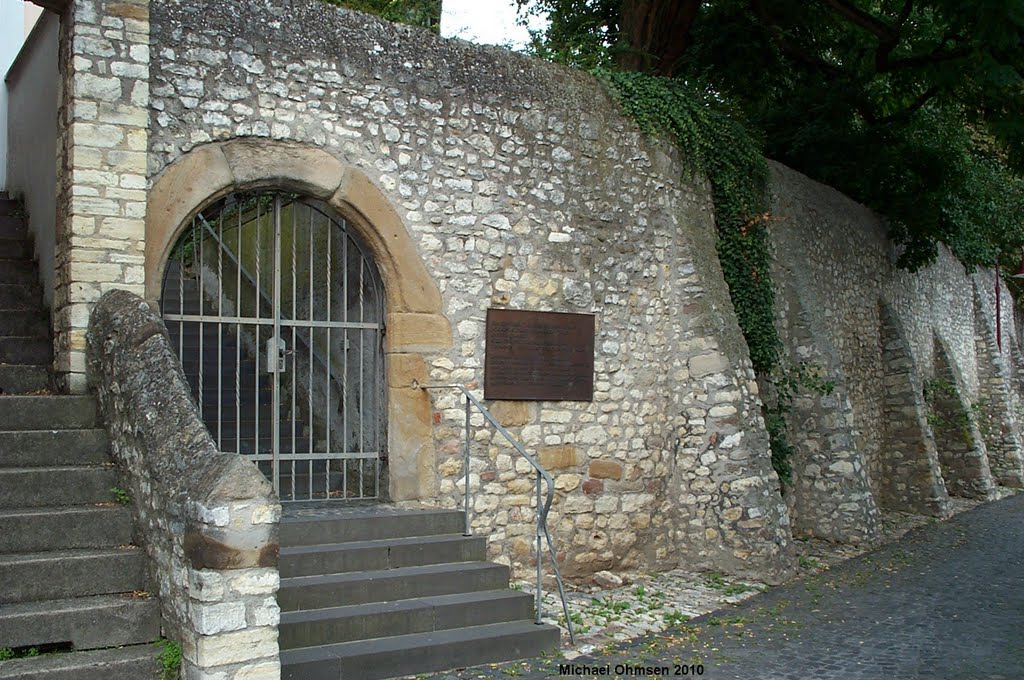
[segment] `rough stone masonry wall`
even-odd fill
[[[925,383],[947,378],[972,421],[980,403],[994,420],[1000,443],[1000,478],[1012,482],[1019,478],[1021,464],[1017,422],[1009,416],[1008,395],[1016,388],[991,386],[1015,361],[1009,336],[1015,328],[1010,295],[1003,289],[1006,364],[994,366],[991,352],[978,353],[978,338],[994,337],[994,295],[974,292],[994,289],[991,272],[968,273],[944,247],[935,263],[914,275],[895,267],[896,254],[881,218],[833,190],[780,165],[772,164],[772,237],[775,254],[775,276],[782,330],[794,362],[804,359],[821,367],[837,384],[837,393],[848,395],[853,415],[821,404],[810,421],[799,419],[796,430],[824,433],[839,453],[831,454],[832,465],[797,465],[794,492],[801,495],[796,523],[807,533],[827,535],[839,522],[852,532],[873,503],[889,509],[943,513],[948,505],[942,475],[957,477],[951,488],[965,488],[957,470],[941,470],[928,417],[935,423],[934,409],[924,400]],[[791,317],[797,310],[806,320],[807,334],[795,333]],[[936,346],[947,348],[949,371],[941,368],[944,358],[935,356]],[[992,480],[978,478],[970,483],[984,489]],[[978,475],[987,476],[987,465],[978,464]],[[824,493],[825,489],[847,489],[844,494]],[[998,410],[984,405],[1001,400]],[[845,442],[854,441],[852,456]],[[864,480],[872,493],[864,496]],[[977,434],[977,422],[967,428]],[[976,327],[976,314],[985,324]],[[867,480],[857,478],[863,468]]]
[[[241,138],[284,140],[322,149],[369,176],[397,211],[441,293],[454,334],[453,349],[429,355],[429,379],[436,383],[466,383],[481,391],[486,308],[497,307],[595,313],[597,321],[594,403],[502,402],[490,404],[503,421],[554,472],[558,491],[552,524],[567,573],[579,575],[607,568],[706,567],[774,579],[784,575],[791,563],[788,519],[770,463],[756,388],[717,260],[709,193],[703,181],[682,179],[682,165],[669,146],[645,139],[591,77],[502,51],[441,40],[427,32],[391,25],[314,0],[153,2],[149,166],[151,182],[172,163],[209,142]],[[486,429],[476,429],[469,481],[473,489],[474,531],[491,535],[491,556],[512,564],[519,574],[528,573],[533,530],[532,485],[525,463]],[[465,477],[458,448],[463,413],[455,393],[433,394],[436,486],[441,504],[456,505]]]
[[[164,636],[182,645],[182,677],[194,680],[277,680],[280,676],[277,629],[280,614],[275,595],[279,586],[277,529],[281,510],[272,488],[253,463],[237,455],[218,452],[197,411],[162,322],[141,298],[127,291],[111,291],[96,303],[87,332],[89,373],[109,435],[113,455],[128,482],[141,543],[150,558],[151,580],[156,584],[162,612]]]
[[[85,391],[85,336],[90,307],[105,291],[117,288],[143,293],[143,263],[149,88],[149,0],[71,0],[62,20],[59,43],[61,78],[61,101],[58,114],[58,180],[54,299],[53,308],[55,372],[60,386],[75,393]]]

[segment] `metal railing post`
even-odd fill
[[[466,535],[470,536],[469,493],[469,475],[471,428],[470,422],[471,406],[475,406],[484,419],[488,423],[511,444],[516,451],[536,472],[537,521],[536,552],[537,587],[535,604],[536,624],[542,624],[541,608],[542,598],[543,541],[546,542],[565,619],[565,623],[572,644],[576,643],[574,628],[558,563],[558,559],[546,521],[554,499],[554,480],[525,449],[522,444],[509,433],[480,401],[476,399],[464,385],[448,384],[429,384],[417,386],[423,390],[447,388],[459,390],[466,398],[465,487],[465,525]],[[542,481],[547,484],[547,498],[545,502]]]
[[[465,399],[465,440],[464,463],[465,486],[464,491],[464,511],[465,519],[464,536],[471,536],[470,503],[470,454],[471,432],[471,403],[467,395]]]
[[[541,613],[542,597],[542,521],[543,517],[542,506],[542,498],[541,475],[539,470],[536,475],[537,520],[536,539],[536,569],[537,579],[535,613],[535,623],[539,625],[542,623]]]

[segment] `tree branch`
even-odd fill
[[[763,0],[751,0],[752,7],[768,30],[769,35],[778,48],[793,58],[818,71],[824,75],[830,80],[834,80],[839,74],[839,70],[833,65],[814,55],[808,53],[793,44],[784,34],[781,29],[771,16],[764,4]]]
[[[883,21],[853,5],[845,0],[824,0],[825,4],[829,6],[838,14],[867,31],[877,36],[883,42],[898,42],[899,36],[895,30]]]
[[[891,61],[887,60],[878,68],[879,72],[892,72],[898,70],[938,64],[963,58],[971,55],[975,51],[972,47],[965,45],[946,51],[942,50],[946,40],[931,53],[913,56]]]
[[[908,19],[913,7],[913,0],[906,0],[897,18],[896,25],[896,32],[899,33]]]
[[[937,85],[933,85],[920,95],[909,105],[905,108],[892,114],[880,118],[864,114],[866,120],[873,125],[885,125],[903,121],[915,112],[919,110],[940,93],[942,88]]]

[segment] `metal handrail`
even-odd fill
[[[554,497],[554,481],[550,474],[528,453],[521,443],[510,434],[495,418],[489,411],[465,386],[456,384],[417,385],[422,390],[439,389],[456,389],[461,391],[465,397],[465,438],[464,469],[465,475],[464,504],[465,526],[464,535],[468,536],[472,535],[470,525],[470,483],[471,405],[476,407],[481,414],[513,447],[536,471],[536,486],[538,517],[536,537],[537,567],[537,579],[535,613],[535,624],[541,624],[542,575],[542,537],[546,540],[571,643],[575,645],[575,635],[565,595],[564,585],[558,565],[557,556],[547,524],[547,519]],[[546,501],[542,504],[541,478],[547,483]]]

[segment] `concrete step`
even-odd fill
[[[49,325],[49,317],[44,312],[29,310],[21,310],[17,311],[5,311],[0,317],[0,336],[29,336],[44,339],[49,343],[50,332]]]
[[[486,559],[486,538],[482,536],[441,535],[433,536],[402,538],[290,547],[282,547],[280,553],[279,568],[282,577],[289,577],[388,569],[446,563],[482,561]]]
[[[114,548],[72,550],[0,555],[0,602],[9,603],[71,598],[96,595],[142,591],[146,589],[146,555],[134,545]]]
[[[106,465],[110,463],[108,441],[106,431],[98,428],[77,429],[0,431],[0,470],[13,467],[26,468],[45,466],[91,465]],[[30,427],[34,424],[30,421],[26,427]],[[0,399],[1,404],[6,399]]]
[[[0,283],[5,284],[34,285],[38,285],[38,275],[36,263],[30,260],[18,260],[2,259],[2,255],[0,255]]]
[[[6,647],[14,649],[28,647],[70,643],[76,651],[146,643],[160,637],[160,613],[159,602],[156,598],[125,595],[99,595],[77,598],[29,602],[4,605],[0,610],[0,640]]]
[[[530,619],[533,615],[533,604],[531,595],[510,590],[498,590],[437,596],[404,600],[282,613],[278,637],[281,649],[293,649],[360,640]]]
[[[24,209],[22,206],[20,201],[10,198],[5,190],[0,197],[0,215],[9,216],[22,213]]]
[[[0,398],[0,431],[21,430],[35,430],[84,429],[97,427],[97,408],[95,398],[89,395],[45,395],[43,396],[12,396]],[[0,449],[4,445],[0,441]]]
[[[28,365],[49,365],[52,361],[52,344],[48,338],[40,337],[14,336],[0,336],[0,363]]]
[[[37,285],[0,284],[0,310],[5,312],[9,310],[33,310],[38,311],[42,309],[42,294]],[[0,242],[0,248],[4,247]]]
[[[117,470],[111,467],[61,466],[49,467],[0,468],[0,508],[19,508],[82,505],[111,502],[115,500],[110,490],[118,484]]]
[[[47,655],[31,658],[9,660],[0,664],[0,680],[150,680],[161,677],[160,648],[151,644],[99,650]]]
[[[504,565],[481,562],[462,563],[419,566],[385,570],[283,578],[278,595],[279,606],[286,611],[368,603],[508,588],[510,570]]]
[[[26,238],[9,238],[0,236],[0,256],[6,259],[19,260],[32,260],[34,256],[32,242]]]
[[[535,656],[543,652],[557,649],[559,642],[558,628],[545,625],[539,626],[529,621],[520,621],[342,643],[282,651],[282,680],[374,680]]]
[[[50,388],[50,378],[48,366],[18,365],[0,365],[0,394],[25,394]],[[1,316],[7,312],[0,312]]]
[[[308,516],[294,515],[282,517],[280,528],[280,542],[282,547],[287,547],[420,536],[461,533],[464,528],[464,515],[457,511],[434,509],[412,510],[384,508],[376,506],[367,510],[353,509],[341,515],[323,516]]]
[[[0,238],[22,240],[28,237],[26,221],[23,217],[17,217],[9,215],[0,214]]]
[[[116,504],[106,506],[68,506],[64,507],[0,509],[0,553],[26,553],[83,548],[98,548],[132,543],[132,517],[129,507]]]

